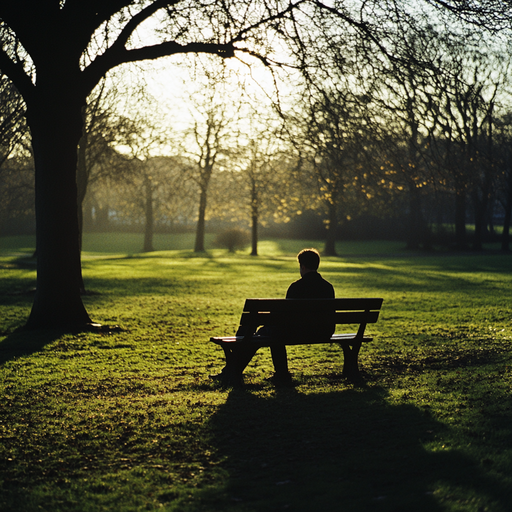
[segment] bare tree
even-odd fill
[[[280,127],[281,123],[270,115],[270,111],[265,112],[264,108],[260,105],[258,109],[253,101],[248,109],[242,132],[239,137],[239,142],[234,175],[240,178],[243,196],[249,201],[241,200],[244,218],[249,214],[251,229],[251,255],[258,256],[259,227],[263,218],[279,200],[285,192],[287,179],[281,159],[285,150],[284,144],[280,134]]]
[[[364,159],[367,138],[366,99],[360,97],[342,84],[335,87],[316,92],[312,97],[303,124],[305,132],[304,137],[305,157],[314,171],[317,179],[318,195],[324,206],[326,216],[325,221],[327,232],[324,253],[330,256],[336,255],[336,232],[342,218],[348,215],[346,204],[346,191],[352,183],[358,172],[359,165]]]
[[[273,177],[275,177],[275,168],[272,161],[272,156],[269,152],[268,141],[261,138],[251,140],[248,149],[248,159],[244,174],[250,191],[251,243],[251,256],[258,256],[258,230],[265,192],[269,191]]]
[[[83,205],[89,185],[108,176],[113,177],[128,170],[125,159],[120,158],[117,148],[121,146],[129,146],[133,138],[144,128],[137,125],[137,121],[120,111],[119,105],[123,96],[128,96],[120,90],[120,78],[111,77],[102,80],[87,99],[87,103],[83,110],[83,132],[78,145],[77,172],[78,210],[80,237],[81,245],[83,230]],[[141,88],[132,89],[130,94],[138,103],[142,100],[149,106],[151,101]]]
[[[437,74],[436,95],[430,97],[431,114],[435,120],[429,139],[430,146],[442,166],[441,173],[451,182],[456,198],[456,243],[459,248],[466,247],[466,221],[468,202],[472,201],[475,225],[474,248],[481,249],[483,232],[488,214],[490,197],[497,174],[497,169],[494,160],[494,118],[500,114],[496,111],[508,81],[507,77],[509,64],[508,60],[500,62],[501,58],[490,47],[484,48],[482,44],[470,45],[467,37],[456,46],[450,43],[442,72]]]
[[[196,162],[196,171],[193,176],[193,179],[199,188],[200,193],[195,243],[194,248],[194,252],[204,252],[205,224],[208,194],[208,191],[213,172],[219,156],[222,152],[222,140],[226,123],[226,118],[224,113],[221,109],[210,108],[205,113],[205,117],[203,127],[197,121],[192,130],[192,134],[196,144],[198,152],[193,157]]]
[[[148,118],[141,117],[134,123],[138,130],[132,131],[126,143],[130,150],[130,157],[129,164],[123,177],[124,181],[134,184],[139,200],[143,206],[144,218],[144,237],[143,252],[149,252],[154,251],[153,240],[155,217],[155,197],[157,190],[165,179],[165,175],[160,166],[155,165],[152,157],[154,152],[159,152],[168,139],[160,128]]]
[[[495,155],[495,159],[497,166],[496,196],[503,209],[504,214],[501,244],[502,251],[508,252],[510,249],[510,229],[512,217],[512,116],[508,111],[500,116],[496,116],[494,120],[495,126],[495,134],[494,134],[496,146]]]
[[[411,26],[401,39],[397,40],[395,54],[400,58],[390,61],[376,76],[377,93],[374,97],[380,110],[373,115],[380,120],[375,133],[380,141],[380,154],[383,160],[385,178],[402,189],[407,197],[405,210],[407,214],[406,238],[408,249],[430,248],[431,238],[425,215],[424,200],[434,180],[426,151],[425,140],[434,123],[430,113],[435,77],[438,73],[437,60],[442,51],[441,37],[433,27],[427,23]]]
[[[204,53],[225,58],[254,56],[266,64],[275,64],[277,51],[287,45],[299,66],[309,65],[309,56],[327,51],[332,40],[356,32],[363,34],[373,50],[387,53],[386,42],[395,35],[389,13],[414,16],[417,10],[403,11],[401,2],[383,2],[373,1],[324,3],[314,0],[251,0],[242,3],[214,0],[206,3],[183,0],[72,0],[61,2],[54,0],[39,0],[28,3],[17,0],[4,0],[0,5],[0,68],[12,81],[27,105],[27,121],[31,131],[36,174],[37,262],[37,291],[28,323],[33,328],[90,325],[91,320],[80,298],[81,274],[76,174],[78,144],[83,132],[82,110],[91,91],[108,71],[124,63],[187,53]],[[139,29],[144,22],[153,19],[158,29],[152,42],[136,44],[146,37]]]
[[[27,104],[27,119],[31,130],[36,172],[37,262],[37,291],[28,324],[32,328],[78,326],[92,323],[80,297],[81,275],[76,174],[78,144],[83,132],[82,110],[88,96],[99,81],[109,70],[123,63],[186,53],[207,53],[226,58],[233,57],[236,51],[265,56],[259,42],[265,29],[278,31],[281,24],[290,19],[298,5],[285,3],[250,2],[241,10],[238,5],[215,1],[205,5],[185,1],[143,1],[95,0],[60,2],[41,0],[30,4],[30,8],[16,0],[5,0],[0,6],[0,68],[13,82]],[[139,46],[135,44],[137,30],[144,21],[160,16],[160,43]]]
[[[205,235],[208,199],[209,188],[215,170],[222,167],[227,155],[233,150],[234,140],[234,134],[238,117],[238,108],[230,98],[227,82],[229,71],[222,65],[219,70],[211,69],[211,62],[203,61],[199,73],[202,86],[200,90],[191,90],[189,99],[192,105],[190,112],[194,124],[186,131],[185,154],[195,162],[195,169],[191,176],[199,190],[199,201],[194,252],[205,252]]]
[[[0,229],[7,220],[12,220],[16,217],[22,217],[29,213],[33,213],[33,175],[33,163],[29,149],[29,137],[28,128],[25,119],[25,103],[9,79],[4,75],[0,75]]]

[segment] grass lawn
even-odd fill
[[[135,235],[87,235],[83,263],[87,294],[83,299],[94,321],[123,327],[124,332],[100,333],[19,332],[29,313],[35,281],[32,238],[0,238],[0,511],[228,511],[255,512],[278,511],[441,511],[510,512],[512,508],[512,364],[511,347],[512,256],[495,253],[414,255],[395,243],[340,243],[340,258],[323,258],[320,273],[334,284],[338,296],[376,296],[385,298],[380,320],[369,329],[376,341],[363,348],[360,358],[365,384],[356,387],[342,378],[342,350],[334,345],[301,346],[288,348],[295,386],[278,389],[264,380],[273,372],[268,350],[261,350],[246,371],[246,384],[242,389],[218,388],[207,377],[223,368],[222,350],[207,341],[210,336],[234,333],[245,297],[282,297],[291,281],[299,278],[295,255],[302,247],[314,245],[313,241],[262,241],[259,258],[212,248],[205,255],[195,256],[188,236],[156,236],[154,253],[139,254],[143,238]]]

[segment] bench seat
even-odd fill
[[[269,347],[277,340],[271,336],[265,336],[255,335],[248,339],[244,336],[211,337],[210,341],[219,345],[233,343],[238,343],[242,342],[249,343],[254,343],[261,347]],[[343,334],[334,334],[328,339],[311,339],[307,341],[307,343],[301,340],[290,340],[286,341],[285,345],[319,344],[324,343],[334,343],[351,345],[353,342],[358,340],[357,333],[345,333]],[[363,342],[369,342],[374,341],[372,337],[365,336],[360,340]]]

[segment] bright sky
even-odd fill
[[[189,65],[194,60],[194,56],[170,56],[158,60],[126,65],[115,70],[116,75],[121,74],[128,89],[136,89],[144,82],[147,92],[157,101],[157,112],[150,109],[149,114],[146,106],[142,105],[141,114],[170,128],[170,131],[179,132],[189,127],[192,120],[190,113],[192,106],[190,96],[199,101],[203,91],[208,82],[199,74],[194,76],[193,66]],[[256,59],[252,59],[250,66],[236,59],[227,59],[226,63],[227,69],[235,76],[227,88],[226,103],[236,103],[238,98],[242,98],[242,89],[237,84],[237,80],[244,83],[245,92],[257,100],[260,111],[270,104],[269,96],[275,97],[275,87],[272,72]],[[139,105],[132,102],[123,108],[133,112],[138,109]],[[220,58],[211,58],[215,70],[217,61],[220,69],[222,65]],[[279,88],[281,94],[286,88],[281,81]]]

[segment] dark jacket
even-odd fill
[[[287,299],[312,299],[335,298],[335,292],[332,284],[325,280],[317,271],[305,273],[302,278],[292,283],[289,287],[286,296]],[[318,318],[318,324],[309,325],[305,326],[301,325],[301,318],[294,319],[295,323],[286,327],[285,332],[285,337],[296,338],[330,338],[335,329],[335,323],[332,323],[330,314],[327,311],[326,314]]]
[[[312,271],[307,273],[300,279],[292,283],[289,287],[285,298],[334,298],[335,294],[333,286],[327,281],[316,271]]]

